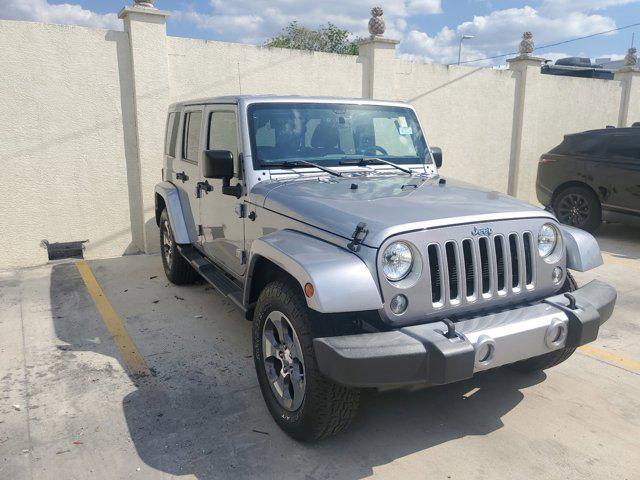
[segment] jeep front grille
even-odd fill
[[[553,271],[555,267],[566,268],[566,257],[564,252],[551,262],[538,256],[536,235],[543,224],[556,221],[541,212],[540,216],[428,228],[390,236],[380,247],[380,253],[393,241],[405,241],[413,245],[418,252],[415,271],[400,282],[387,281],[383,273],[379,276],[384,305],[383,319],[394,325],[407,325],[440,320],[444,318],[464,318],[481,311],[496,310],[511,305],[539,300],[557,293],[562,285],[553,281]],[[394,314],[390,308],[391,298],[400,293],[408,298],[408,309],[402,314]],[[382,255],[377,256],[378,271],[382,272]]]
[[[462,242],[448,241],[443,244],[431,243],[427,248],[431,289],[431,301],[434,307],[463,304],[472,302],[479,298],[487,299],[520,292],[523,284],[528,289],[534,288],[535,271],[532,235],[529,231],[522,234],[511,233],[507,236],[500,234],[489,237],[482,237],[462,240]]]

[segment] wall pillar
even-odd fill
[[[517,57],[507,60],[509,67],[514,73],[516,82],[511,143],[507,193],[529,201],[531,195],[529,181],[529,171],[533,166],[525,164],[522,149],[526,108],[526,98],[527,80],[531,81],[531,76],[540,75],[540,68],[545,59],[533,57],[526,54],[522,54]]]
[[[395,50],[400,41],[374,36],[358,43],[359,49],[359,57],[363,65],[363,87],[362,94],[363,98],[386,100],[391,100],[395,98]]]
[[[134,129],[137,142],[137,170],[133,168],[135,178],[129,179],[131,217],[133,242],[140,251],[151,254],[159,251],[158,231],[154,216],[154,186],[161,178],[161,174],[164,145],[164,133],[169,97],[169,85],[166,40],[166,18],[169,13],[154,8],[151,2],[136,2],[140,5],[123,8],[118,17],[123,20],[125,33],[129,35],[130,55],[132,65],[134,112],[135,123],[129,127]]]
[[[622,92],[619,117],[617,127],[629,127],[635,122],[640,122],[640,69],[630,66],[626,66],[616,72],[614,78],[622,83]]]

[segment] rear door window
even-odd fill
[[[235,113],[231,111],[216,111],[211,113],[209,124],[208,149],[213,150],[226,150],[232,152],[234,159],[238,156],[237,126]]]
[[[200,147],[200,138],[202,122],[202,112],[198,111],[188,112],[185,115],[185,119],[183,141],[183,158],[186,160],[197,163]]]

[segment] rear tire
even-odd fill
[[[168,215],[166,208],[161,212],[160,221],[160,244],[162,261],[165,273],[169,281],[174,284],[179,285],[193,283],[199,275],[197,273],[180,253],[174,239]]]
[[[560,191],[555,197],[553,204],[553,209],[558,219],[561,223],[579,228],[593,233],[600,225],[602,221],[602,209],[599,199],[593,191],[585,187],[573,186]]]
[[[570,348],[564,348],[539,356],[530,358],[510,365],[511,368],[523,373],[529,373],[544,370],[555,366],[565,361],[574,353],[576,349],[574,346]],[[571,274],[567,271],[567,277],[560,293],[572,292],[578,288],[577,283]]]
[[[320,374],[313,347],[312,320],[316,314],[308,308],[300,290],[286,281],[274,281],[266,286],[260,294],[255,310],[253,324],[253,351],[255,366],[260,387],[269,411],[280,428],[293,438],[304,441],[314,441],[338,433],[351,423],[357,412],[360,390],[339,385]]]

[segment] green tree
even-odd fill
[[[330,23],[321,26],[315,30],[307,28],[298,24],[297,21],[292,22],[282,30],[281,34],[272,38],[265,43],[265,46],[272,47],[285,48],[352,55],[358,55],[358,46],[349,31],[341,29]]]

